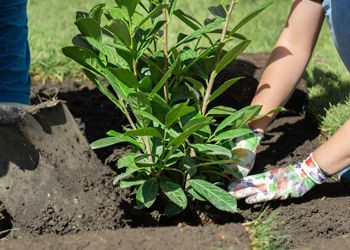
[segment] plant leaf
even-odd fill
[[[119,98],[121,98],[124,100],[131,94],[135,92],[135,90],[134,89],[129,87],[119,80],[110,70],[110,68],[106,69],[105,68],[102,72],[103,76],[107,79],[109,83],[112,87],[114,91],[118,94]]]
[[[183,209],[185,209],[187,206],[187,198],[183,190],[180,185],[171,181],[162,178],[159,183],[162,190],[167,197],[175,204]]]
[[[119,55],[115,48],[112,47],[102,43],[91,37],[85,37],[86,41],[94,48],[106,56],[109,60],[109,62],[124,69],[129,69],[129,65],[125,59]]]
[[[139,186],[143,184],[144,182],[145,184],[145,180],[141,180],[136,178],[130,178],[126,180],[121,180],[119,183],[120,188],[127,188],[135,186]]]
[[[230,150],[222,146],[217,145],[213,144],[192,144],[191,147],[195,149],[197,152],[202,153],[209,155],[221,155],[230,158],[232,157],[232,154]]]
[[[140,2],[140,0],[114,0],[120,9],[121,8],[126,9],[128,11],[129,17],[132,17],[134,14],[137,6]]]
[[[248,134],[253,134],[252,130],[248,128],[237,128],[239,129],[230,130],[222,133],[216,136],[212,139],[209,141],[215,141],[230,140],[243,136],[244,136]]]
[[[150,19],[160,13],[163,9],[168,7],[168,4],[160,4],[144,17],[136,27],[134,31],[135,34],[140,28],[141,28],[144,23],[145,23]]]
[[[174,11],[174,15],[178,18],[185,24],[194,30],[196,30],[203,26],[201,24],[201,23],[191,16],[185,13],[180,9]]]
[[[149,95],[148,99],[152,99],[155,94],[159,91],[170,77],[172,73],[177,65],[179,61],[179,57],[178,57],[173,64],[169,69],[164,75],[154,88]]]
[[[203,84],[199,81],[189,77],[184,77],[185,80],[192,84],[195,89],[200,93],[201,93],[202,97],[203,95],[204,97],[205,91]]]
[[[234,33],[235,33],[242,27],[246,24],[248,23],[255,17],[271,5],[274,3],[272,2],[268,2],[264,4],[258,7],[258,8],[254,10],[243,18],[233,29],[230,33],[229,36],[230,36]]]
[[[207,166],[220,165],[224,165],[236,163],[238,162],[239,158],[232,158],[234,159],[224,160],[219,160],[204,162],[196,165],[193,167],[200,167]]]
[[[239,33],[230,33],[230,36],[241,40],[248,40],[247,37],[246,37],[243,35]]]
[[[99,4],[95,5],[91,10],[90,9],[89,16],[94,19],[98,22],[99,25],[101,23],[101,19],[103,12],[103,10],[105,6],[104,2],[103,4]]]
[[[227,13],[224,7],[220,4],[219,5],[210,7],[209,8],[210,13],[214,15],[214,16],[223,17],[221,18],[226,18],[227,14]]]
[[[230,194],[226,191],[216,186],[215,185],[204,180],[198,179],[192,179],[188,181],[188,182],[192,188],[212,204],[217,208],[220,210],[233,213],[237,211],[237,203],[235,198]]]
[[[169,19],[170,21],[175,10],[177,4],[177,0],[171,0],[169,4],[169,9],[168,7],[169,11],[168,9],[169,15]]]
[[[155,201],[158,193],[158,183],[156,178],[152,178],[143,183],[139,188],[136,194],[136,200],[139,206],[140,205],[141,205],[147,208],[151,207]]]
[[[165,124],[167,128],[169,128],[181,117],[194,111],[195,109],[192,107],[187,106],[188,102],[183,102],[185,103],[176,104],[167,114],[165,120]]]
[[[231,115],[237,111],[237,110],[234,109],[230,107],[222,106],[217,106],[211,109],[207,112],[206,116],[227,116]]]
[[[162,139],[162,135],[161,134],[156,128],[147,127],[145,128],[141,128],[134,130],[130,130],[125,133],[126,136],[131,136],[135,137],[140,136],[148,136],[160,138]]]
[[[136,110],[134,111],[135,115],[144,117],[145,118],[152,121],[156,124],[158,124],[162,127],[166,127],[165,126],[158,118],[151,114],[146,111],[140,110]]]
[[[206,201],[206,199],[198,193],[192,188],[188,189],[187,191],[191,196],[197,200],[202,201]]]
[[[92,51],[88,49],[81,47],[70,46],[68,47],[64,47],[62,50],[63,54],[68,57],[72,59],[81,65],[87,68],[92,71],[97,72],[101,74],[104,69],[104,65],[103,64],[96,54]]]
[[[165,206],[165,210],[164,212],[167,217],[171,217],[177,215],[183,211],[183,209],[172,202],[168,202]]]
[[[143,148],[141,144],[137,141],[130,137],[120,134],[119,136],[116,136],[104,138],[94,141],[90,146],[93,150],[110,146],[120,143],[127,142],[131,143],[137,147],[137,148],[141,149]]]
[[[235,121],[234,126],[236,128],[238,128],[242,126],[247,124],[250,121],[256,118],[259,114],[261,110],[262,106],[260,105],[254,105],[252,106],[247,106],[247,108],[243,111],[241,116]]]
[[[174,146],[178,146],[188,139],[187,138],[201,128],[211,123],[211,119],[205,118],[198,118],[187,123],[184,127],[184,131],[176,138],[171,141],[170,142],[168,145],[169,147]],[[190,122],[190,125],[186,125],[189,124]]]
[[[101,40],[102,34],[100,26],[98,22],[94,19],[90,17],[84,17],[86,18],[81,18],[75,21],[75,24],[78,28],[82,35],[86,36],[87,37],[92,37],[99,41]]]
[[[132,166],[136,166],[135,161],[136,153],[130,152],[132,153],[129,153],[123,156],[117,161],[117,165],[118,169],[126,167],[130,168],[128,167]]]
[[[228,126],[232,125],[234,122],[240,118],[245,114],[252,115],[250,114],[255,114],[257,111],[255,107],[257,107],[255,106],[247,106],[240,110],[235,112],[231,115],[224,119],[217,127],[213,135],[215,135],[219,132],[224,129]],[[241,121],[240,123],[242,124],[246,124]],[[253,112],[249,112],[251,111],[252,108],[253,110]],[[259,105],[256,106],[261,108]]]
[[[110,91],[109,90],[102,81],[100,81],[94,73],[87,69],[83,69],[83,71],[88,78],[94,83],[101,92],[121,110],[123,110],[116,96]]]
[[[220,72],[233,61],[237,58],[236,57],[242,53],[250,43],[252,41],[248,40],[244,40],[246,41],[243,41],[239,44],[233,48],[223,56],[216,67],[215,71],[217,75]]]
[[[227,81],[223,84],[216,90],[212,93],[209,99],[209,101],[212,101],[218,97],[222,94],[234,84],[240,80],[244,78],[245,77],[238,77]]]
[[[200,28],[195,30],[194,32],[187,36],[177,43],[174,47],[175,48],[179,47],[181,45],[194,40],[195,39],[200,37],[203,35],[213,31],[213,30],[218,29],[216,28],[226,20],[223,18],[217,18],[212,22]]]
[[[126,25],[122,20],[115,19],[111,21],[110,21],[108,25],[105,26],[106,29],[114,34],[123,44],[129,48],[130,48],[131,43],[131,39],[128,27]]]
[[[125,172],[117,176],[113,181],[113,185],[117,185],[119,182],[121,180],[131,176],[131,175],[137,171],[137,169],[133,168],[127,168]]]
[[[139,83],[136,77],[129,69],[117,68],[110,68],[110,71],[123,83],[127,86],[133,88],[137,89],[139,85]]]
[[[137,120],[140,124],[143,127],[147,127],[150,121],[149,119],[142,115],[137,114],[141,112],[138,111],[144,111],[151,114],[152,113],[152,109],[151,104],[146,95],[147,94],[139,93],[130,93],[127,99],[129,104],[135,115]]]

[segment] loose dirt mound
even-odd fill
[[[193,249],[191,250],[214,249],[232,249],[249,250],[249,244],[247,235],[241,225],[231,224],[230,225],[220,226],[213,225],[205,227],[165,228],[131,229],[124,229],[117,231],[110,231],[90,232],[64,236],[59,237],[55,236],[45,236],[34,239],[32,238],[13,241],[3,241],[0,246],[6,249],[26,250],[29,248],[38,250],[51,249],[69,250],[74,249],[94,250],[97,249],[109,249],[128,250],[132,249],[147,250],[155,249],[184,250]]]
[[[74,121],[70,113],[64,105],[59,104],[55,107],[41,110],[35,116],[27,115],[18,128],[6,126],[0,126],[0,194],[3,210],[8,222],[6,227],[20,228],[20,234],[65,233],[105,228],[115,229],[120,225],[124,210],[119,209],[125,196],[113,187],[111,181],[113,173],[110,169],[102,165],[93,152],[89,149],[89,145]]]

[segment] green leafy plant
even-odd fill
[[[223,106],[210,107],[210,103],[242,78],[231,79],[213,91],[214,82],[218,74],[249,46],[250,41],[239,32],[240,28],[270,5],[266,4],[249,14],[234,27],[229,29],[232,12],[238,0],[221,0],[220,4],[209,9],[213,16],[203,24],[182,10],[176,8],[177,0],[115,0],[112,6],[101,4],[94,6],[89,13],[78,12],[75,24],[81,33],[73,38],[74,46],[63,48],[63,53],[81,65],[86,76],[122,111],[130,124],[124,128],[124,133],[113,131],[107,132],[107,136],[91,144],[92,148],[96,149],[126,142],[134,145],[134,150],[118,160],[117,167],[121,173],[113,182],[123,188],[137,187],[136,200],[140,207],[151,207],[159,196],[165,203],[165,215],[176,215],[186,208],[191,200],[208,201],[221,211],[236,212],[236,200],[222,188],[227,174],[238,176],[226,166],[238,161],[238,156],[232,153],[233,139],[253,132],[245,126],[250,121],[259,118],[261,106],[248,106],[239,111]],[[173,20],[181,21],[193,31],[189,34],[178,33],[178,40],[170,44],[168,40],[168,27]]]

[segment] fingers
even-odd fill
[[[241,199],[252,196],[259,192],[259,189],[255,187],[248,187],[235,191],[234,191],[229,192],[237,199]]]
[[[250,196],[244,200],[248,204],[253,204],[265,202],[269,201],[273,199],[274,199],[274,195],[265,191],[267,192],[258,192],[251,196]]]

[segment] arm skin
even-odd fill
[[[321,3],[310,0],[294,0],[288,20],[271,55],[257,90],[256,95],[252,102],[253,105],[263,105],[261,114],[265,114],[272,110],[285,104],[295,89],[296,84],[304,72],[312,53],[319,35],[322,24],[324,20],[324,15]],[[313,154],[316,161],[322,170],[330,175],[332,175],[340,171],[350,165],[350,119],[344,125],[331,139],[317,149]],[[249,125],[263,132],[275,116],[271,115],[263,118]]]
[[[311,56],[317,40],[324,18],[324,13],[321,4],[317,2],[309,0],[294,0],[288,20],[272,52],[260,82],[255,96],[251,105],[263,105],[261,114],[265,114],[274,109],[285,105],[288,100],[294,91],[297,83],[303,74]],[[251,126],[263,132],[274,118],[274,115],[270,115],[252,123]]]

